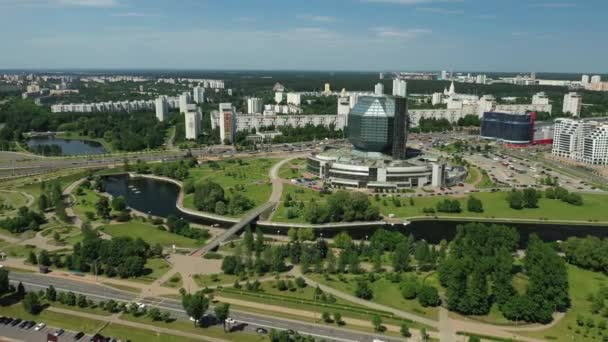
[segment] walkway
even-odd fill
[[[280,168],[286,163],[294,159],[301,157],[302,155],[298,154],[285,159],[284,159],[272,166],[272,167],[269,171],[269,177],[272,183],[272,193],[267,203],[251,211],[238,222],[222,234],[213,239],[212,241],[203,247],[190,254],[193,256],[201,256],[218,247],[219,245],[254,221],[260,216],[271,210],[273,210],[280,200],[283,192],[283,182],[279,175]]]

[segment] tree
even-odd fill
[[[307,286],[305,279],[301,277],[297,277],[295,280],[295,283],[298,288],[303,288]]]
[[[109,205],[107,197],[103,196],[99,197],[98,201],[95,206],[97,215],[105,219],[109,219],[111,211]]]
[[[523,198],[524,206],[527,208],[537,208],[538,206],[538,199],[539,195],[536,190],[536,189],[531,188],[527,188],[523,190]]]
[[[10,288],[9,277],[9,271],[5,268],[0,268],[0,296],[9,292]]]
[[[41,212],[45,212],[49,207],[50,206],[49,203],[48,196],[47,198],[46,194],[41,194],[39,198],[38,199],[38,207]]]
[[[409,265],[410,253],[409,254],[410,247],[407,241],[404,240],[397,245],[393,254],[392,263],[393,268],[395,272],[404,272],[409,269]]]
[[[187,294],[182,297],[182,305],[187,314],[194,320],[194,325],[197,326],[199,322],[203,317],[209,306],[209,300],[202,291],[199,291],[194,294]]]
[[[51,260],[46,250],[42,250],[39,255],[38,259],[38,263],[43,266],[51,266]]]
[[[325,311],[323,311],[322,314],[322,320],[327,323],[331,322],[331,316],[329,312]]]
[[[374,314],[372,317],[372,324],[376,332],[379,332],[383,331],[382,320],[381,316],[377,315],[379,314]]]
[[[411,337],[411,333],[409,329],[409,327],[406,323],[402,323],[401,326],[400,330],[401,336],[408,338]]]
[[[424,307],[430,306],[434,307],[439,305],[441,302],[437,289],[435,287],[427,285],[423,285],[420,289],[418,293],[418,299],[420,304]]]
[[[524,202],[523,193],[520,191],[514,189],[508,194],[507,199],[508,202],[510,207],[517,210],[522,209],[524,206]]]
[[[407,277],[403,282],[401,285],[401,293],[404,299],[415,299],[418,294],[418,293],[420,286],[417,279],[414,277]]]
[[[37,265],[38,263],[38,259],[34,251],[30,251],[28,255],[28,260],[27,258],[28,263],[32,264],[33,265]]]
[[[262,230],[259,228],[257,228],[256,231],[255,248],[256,256],[259,256],[262,252],[264,250],[265,246],[264,236]]]
[[[247,226],[243,235],[243,244],[248,254],[251,254],[254,250],[254,237],[250,227],[251,226]]]
[[[217,202],[226,202],[224,191],[224,189],[218,184],[209,180],[207,180],[202,183],[196,184],[194,194],[194,204],[197,209],[203,211],[214,212]]]
[[[367,281],[361,279],[357,281],[357,283],[355,291],[355,296],[356,296],[363,299],[370,300],[373,296],[373,292],[369,285]]]
[[[226,320],[229,316],[230,310],[230,304],[226,303],[221,303],[223,304],[219,304],[214,307],[214,312],[216,317],[219,321],[223,322],[224,331],[226,331]]]
[[[88,304],[86,297],[85,295],[79,294],[77,297],[77,306],[83,308],[87,306]]]
[[[314,232],[312,228],[302,228],[298,229],[298,239],[303,242],[304,241],[314,241],[315,237],[314,236]]]
[[[25,294],[25,295],[22,302],[23,304],[24,309],[29,313],[34,315],[39,313],[41,308],[40,302],[38,297],[36,293],[32,292],[29,292]]]
[[[475,336],[470,336],[468,340],[468,342],[481,342],[481,339],[479,337]]]
[[[112,201],[111,205],[113,210],[116,211],[122,211],[126,210],[127,204],[126,206],[126,201],[124,197],[125,196],[117,196],[112,199]]]
[[[351,236],[347,233],[343,231],[342,231],[335,236],[333,241],[336,248],[337,247],[338,248],[345,249],[352,244],[352,240]]]
[[[334,312],[333,317],[334,322],[338,325],[343,325],[342,316],[340,312]]]
[[[57,297],[57,293],[53,285],[50,285],[46,290],[46,296],[45,294],[46,299],[52,302],[56,301]]]
[[[20,298],[21,297],[25,294],[25,288],[21,281],[18,283],[17,290],[17,294]]]
[[[290,240],[290,241],[294,242],[298,240],[298,231],[296,228],[292,227],[288,229],[288,236]]]
[[[471,196],[467,199],[467,209],[469,212],[473,212],[480,213],[484,211],[483,209],[483,205],[481,200],[475,197]]]

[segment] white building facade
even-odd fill
[[[552,155],[571,159],[593,165],[608,165],[608,124],[595,121],[586,121],[563,118],[557,118],[555,124],[552,151]]]
[[[564,95],[562,113],[569,113],[573,116],[580,116],[582,105],[582,96],[574,91]]]

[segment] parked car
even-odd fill
[[[260,334],[267,334],[268,332],[268,330],[264,328],[260,327],[256,329],[256,332]]]
[[[34,330],[39,331],[43,329],[46,325],[47,324],[40,322],[42,323],[38,323],[35,327]]]
[[[78,340],[85,336],[84,332],[79,332],[74,336],[74,340]]]
[[[22,320],[18,318],[14,320],[13,320],[11,324],[11,326],[15,326],[22,322]]]
[[[59,329],[57,330],[52,334],[57,337],[62,335],[65,331],[64,329]]]

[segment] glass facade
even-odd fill
[[[533,139],[534,122],[531,114],[516,114],[493,112],[485,112],[481,121],[481,137],[501,140],[506,142],[517,143],[531,143]]]
[[[373,97],[361,97],[349,115],[348,121],[347,132],[348,139],[356,149],[368,152],[386,152],[391,150],[393,138],[395,105],[394,99],[386,97]]]

